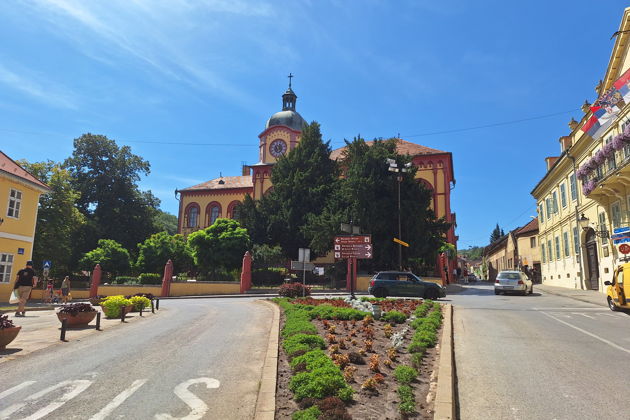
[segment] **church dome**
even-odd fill
[[[291,84],[291,79],[293,75],[289,73],[289,86],[285,93],[282,95],[283,103],[282,111],[273,114],[269,120],[267,121],[265,129],[267,129],[273,126],[286,126],[295,130],[300,131],[302,130],[303,126],[306,122],[298,112],[296,112],[296,104],[297,96],[292,89]]]
[[[265,129],[267,129],[273,126],[286,126],[295,130],[302,131],[303,125],[307,123],[300,114],[295,111],[291,110],[283,110],[272,115],[270,119],[267,121]]]

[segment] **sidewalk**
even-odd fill
[[[541,284],[534,284],[534,291],[539,290],[551,294],[570,298],[575,300],[600,306],[608,307],[605,293],[593,290],[588,290],[574,289],[552,286]]]
[[[63,343],[60,339],[61,324],[54,310],[42,308],[34,308],[27,306],[25,317],[15,317],[12,312],[6,313],[16,326],[21,326],[22,328],[15,340],[8,344],[5,350],[0,350],[0,363],[8,361],[51,346]],[[95,329],[96,318],[86,327],[69,328],[66,333],[66,341],[71,342],[79,340],[88,335],[102,332]],[[107,330],[122,324],[120,319],[107,319],[101,313],[101,330]],[[126,316],[126,323],[134,322],[145,317],[149,318],[158,314],[152,314],[150,310],[144,311],[142,317],[136,312],[131,313]]]

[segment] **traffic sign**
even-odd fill
[[[614,246],[622,243],[630,243],[630,236],[624,236],[624,237],[613,239]]]
[[[406,247],[409,247],[409,245],[408,243],[401,240],[397,238],[393,238],[393,242],[394,242]]]
[[[627,232],[630,233],[630,227],[626,227],[621,227],[613,229],[613,232],[614,234],[627,233]]]
[[[624,243],[619,246],[619,251],[624,254],[629,254],[630,252],[630,245]]]
[[[52,265],[52,262],[49,260],[45,260],[43,263],[43,267],[44,271],[46,269],[50,269]]]
[[[334,243],[339,245],[348,244],[367,244],[371,243],[371,235],[352,235],[354,236],[346,235],[341,235],[335,237]]]
[[[297,261],[291,261],[291,269],[294,270],[302,270],[311,271],[315,268],[315,264],[313,263]]]

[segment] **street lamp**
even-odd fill
[[[410,162],[403,165],[399,165],[394,159],[387,158],[385,162],[389,165],[388,170],[389,172],[393,172],[398,174],[396,178],[398,182],[398,239],[402,241],[401,226],[401,207],[400,188],[403,178],[402,172],[408,172],[412,165],[412,163]],[[402,271],[402,244],[398,242],[399,252],[399,270]]]
[[[604,238],[606,239],[609,238],[609,233],[604,225],[599,225],[599,229],[594,231],[597,237]],[[578,220],[580,227],[584,230],[585,230],[589,229],[590,225],[590,220],[582,213],[581,217]]]

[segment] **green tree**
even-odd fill
[[[490,243],[492,243],[498,240],[505,235],[504,230],[499,227],[498,222],[493,230],[490,237]]]
[[[107,239],[100,239],[98,242],[98,247],[86,253],[79,262],[81,269],[91,272],[96,264],[100,264],[102,270],[110,274],[112,278],[118,275],[130,273],[130,256],[128,250],[124,248],[121,244],[113,240]]]
[[[72,156],[65,160],[65,166],[71,173],[74,187],[80,194],[77,204],[79,209],[90,221],[82,237],[87,242],[81,245],[83,249],[90,249],[97,238],[109,238],[119,242],[128,249],[135,249],[136,245],[158,230],[154,223],[160,201],[149,191],[140,191],[137,184],[141,175],[148,175],[150,171],[149,162],[132,153],[128,146],[117,147],[116,142],[102,135],[95,135],[88,133],[74,140],[74,148]]]
[[[48,160],[44,162],[29,163],[25,161],[19,161],[20,165],[50,187],[51,191],[40,197],[39,206],[33,251],[33,260],[40,262],[50,259],[53,263],[50,276],[61,276],[72,271],[78,258],[77,250],[75,246],[79,233],[86,222],[84,215],[76,208],[76,203],[81,195],[73,189],[70,173],[61,167],[59,163]]]
[[[194,259],[198,269],[202,275],[212,275],[217,273],[221,270],[230,270],[235,269],[241,266],[243,256],[250,245],[250,238],[246,229],[241,227],[237,220],[218,218],[214,224],[204,229],[196,231],[189,235],[188,239],[188,243],[193,252]]]
[[[360,227],[362,232],[371,233],[374,246],[374,255],[372,260],[364,260],[361,267],[377,269],[398,268],[398,245],[393,242],[393,238],[398,236],[398,183],[397,176],[401,176],[400,187],[401,209],[400,215],[403,240],[410,244],[410,248],[403,248],[403,265],[407,267],[412,259],[417,266],[433,266],[444,236],[450,225],[441,219],[437,220],[429,206],[431,197],[431,193],[415,180],[416,167],[411,166],[408,171],[394,174],[388,171],[387,159],[395,159],[400,166],[410,162],[410,157],[398,155],[396,151],[396,140],[376,140],[370,146],[360,137],[348,143],[345,152],[341,159],[341,169],[344,176],[326,209],[319,215],[311,217],[307,229],[318,233],[313,236],[319,241],[313,245],[330,249],[332,245],[332,237],[339,232],[339,223],[351,221]]]
[[[313,232],[304,228],[309,218],[322,212],[325,208],[338,180],[337,164],[329,158],[331,150],[329,142],[323,143],[319,124],[314,122],[309,125],[305,125],[302,131],[300,143],[285,156],[280,158],[274,167],[271,175],[273,189],[254,206],[245,202],[243,208],[248,219],[245,226],[250,230],[250,225],[257,241],[263,239],[267,243],[280,245],[286,257],[297,258],[299,247],[309,247],[313,238]]]
[[[173,263],[175,273],[189,271],[193,265],[193,261],[192,252],[187,243],[186,239],[181,234],[171,235],[165,232],[161,232],[155,234],[148,238],[142,243],[138,245],[138,258],[135,267],[138,272],[158,273],[162,272],[166,263],[170,259]]]
[[[176,234],[178,229],[178,221],[177,216],[163,211],[158,209],[156,212],[154,220],[154,224],[157,230],[166,232],[170,235]]]
[[[286,261],[283,255],[282,249],[278,246],[273,246],[266,244],[253,244],[252,250],[253,268],[259,268],[282,267]]]

